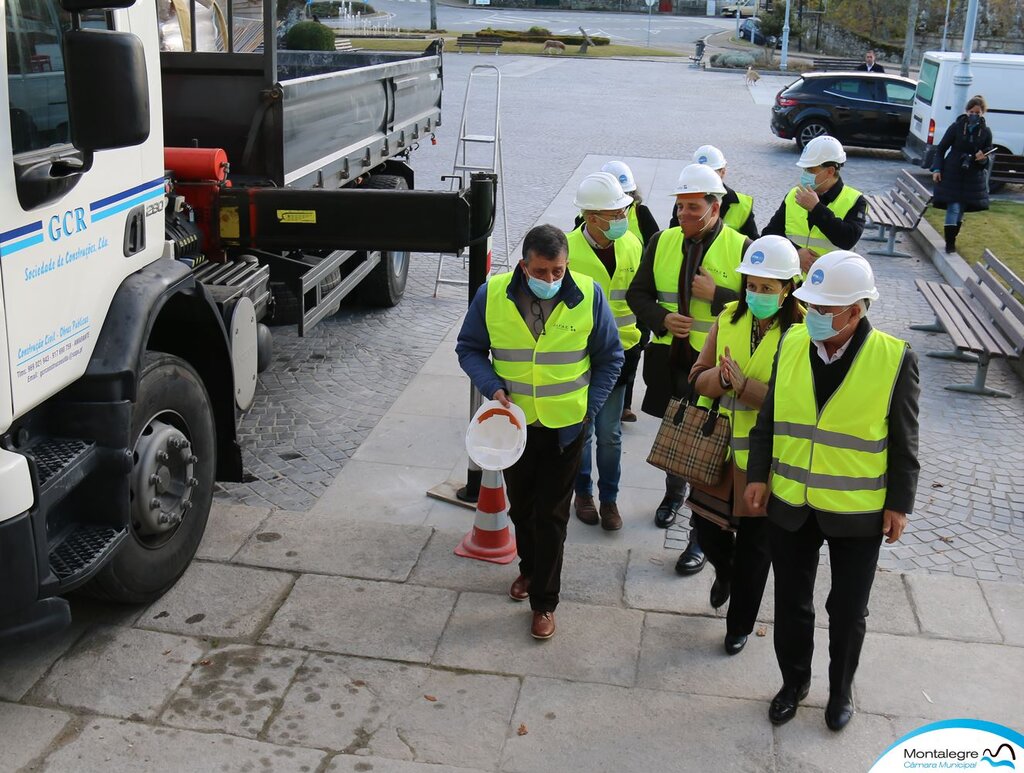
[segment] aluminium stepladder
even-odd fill
[[[497,195],[500,201],[502,231],[504,239],[504,251],[500,260],[491,260],[491,268],[510,269],[510,262],[507,229],[508,225],[501,140],[500,117],[501,73],[495,65],[477,65],[471,69],[467,81],[463,110],[451,176],[442,179],[448,179],[453,190],[458,178],[466,179],[474,172],[489,172],[497,175],[498,188]],[[446,257],[458,257],[452,254],[439,253],[438,266],[434,289],[435,298],[441,285],[467,285],[469,279],[442,278]],[[493,103],[493,118],[484,125],[482,133],[470,131],[470,122],[478,129],[480,121],[479,112],[487,110],[487,105],[475,105],[471,98],[478,93],[483,101],[489,96]],[[494,78],[493,94],[482,93],[481,76]],[[463,270],[466,270],[466,256],[463,252]],[[476,92],[473,82],[477,81]]]

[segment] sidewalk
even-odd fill
[[[651,517],[662,492],[662,474],[644,462],[657,424],[650,416],[625,427],[623,531],[612,534],[571,519],[556,637],[542,644],[529,638],[529,610],[505,595],[517,569],[457,558],[451,552],[472,523],[472,512],[424,496],[428,487],[464,476],[469,386],[454,357],[455,326],[309,513],[217,505],[196,562],[172,591],[147,610],[75,603],[72,629],[32,647],[0,653],[0,742],[4,770],[89,771],[361,771],[409,773],[464,771],[864,771],[894,739],[930,720],[975,716],[1021,729],[1024,683],[1024,585],[937,574],[881,570],[877,576],[856,692],[858,714],[841,735],[826,730],[821,712],[827,697],[827,566],[819,576],[817,644],[811,695],[791,723],[775,729],[767,721],[767,703],[780,684],[772,643],[773,591],[770,581],[757,630],[744,651],[732,659],[722,652],[725,621],[707,605],[712,571],[683,579],[672,570],[686,530],[654,528]],[[676,178],[678,159],[628,159],[649,197],[657,200]],[[602,157],[587,156],[538,220],[564,223],[577,180]],[[923,492],[908,538],[930,528],[935,492]],[[885,263],[883,291],[911,279],[907,264]],[[898,566],[902,548],[885,548],[882,566]],[[999,405],[1017,409],[1020,397]]]

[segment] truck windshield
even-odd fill
[[[917,87],[916,94],[916,98],[929,106],[932,102],[934,90],[939,68],[938,62],[925,59],[920,72],[920,78]]]

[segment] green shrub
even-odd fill
[[[476,37],[493,38],[508,42],[514,41],[521,42],[537,42],[539,36],[529,31],[492,29],[488,27],[475,33]],[[584,39],[582,35],[567,35],[545,34],[543,38],[559,41],[569,45],[582,45]],[[606,37],[590,35],[594,45],[606,45],[610,44],[610,39]]]
[[[727,52],[725,53],[715,53],[710,59],[710,65],[714,67],[733,68],[747,68],[755,63],[754,57],[750,54],[734,52]]]
[[[288,30],[286,37],[286,45],[289,50],[324,51],[335,51],[335,36],[332,29],[322,24],[311,21],[304,21],[298,23]]]
[[[550,38],[552,34],[548,29],[543,27],[537,26],[532,26],[527,32],[526,34],[531,36],[538,37]]]

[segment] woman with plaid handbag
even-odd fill
[[[695,526],[702,546],[717,575],[710,594],[710,604],[717,609],[730,600],[724,648],[732,656],[742,651],[755,623],[770,565],[764,518],[747,509],[743,500],[750,432],[767,391],[773,363],[783,334],[791,325],[802,322],[803,309],[792,294],[801,271],[798,252],[789,240],[780,236],[763,236],[750,244],[737,271],[743,275],[745,293],[738,301],[727,304],[710,332],[689,376],[704,405],[720,399],[720,410],[730,415],[730,471],[719,486],[712,488],[692,484],[688,505],[697,516]]]

